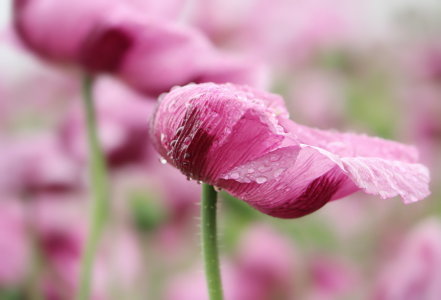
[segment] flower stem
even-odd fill
[[[83,80],[83,97],[86,116],[87,134],[89,149],[90,179],[90,185],[93,195],[91,212],[88,238],[84,250],[81,265],[79,287],[77,297],[78,300],[87,300],[90,296],[90,290],[95,252],[108,214],[108,196],[107,171],[105,159],[98,139],[96,116],[93,100],[92,90],[93,84],[93,77],[86,75]]]
[[[203,184],[202,187],[201,214],[201,227],[202,249],[205,266],[205,271],[209,297],[210,300],[222,300],[223,296],[218,254],[217,237],[217,226],[216,215],[217,211],[216,207],[217,199],[217,193],[211,185]]]

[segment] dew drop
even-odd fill
[[[203,181],[199,180],[195,182],[197,182],[197,184],[202,184],[202,182]]]
[[[250,173],[250,174],[255,172],[256,171],[252,168],[249,168],[247,172]]]
[[[257,177],[256,180],[257,183],[260,184],[265,183],[267,180],[267,178],[263,176],[259,177]]]
[[[190,137],[186,137],[183,142],[184,145],[189,145],[191,142],[191,138]]]
[[[165,165],[167,162],[167,161],[164,157],[160,157],[159,159],[160,163]]]
[[[266,167],[262,166],[259,166],[258,169],[258,171],[262,172],[266,171]]]
[[[174,134],[178,135],[184,130],[184,126],[180,126],[176,131],[176,133]]]
[[[272,154],[270,157],[270,161],[274,162],[275,161],[279,160],[279,158],[280,158],[278,154]]]
[[[222,190],[222,188],[215,186],[214,185],[214,190],[217,192],[221,192]]]
[[[233,172],[230,176],[230,178],[235,180],[239,178],[240,176],[241,175],[237,172]]]
[[[277,177],[281,175],[285,170],[286,169],[281,168],[279,169],[277,169],[274,174],[275,177]]]

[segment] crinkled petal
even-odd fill
[[[349,177],[356,185],[364,191],[369,194],[379,195],[383,198],[390,198],[399,195],[403,199],[405,203],[409,203],[417,201],[424,198],[430,194],[428,187],[429,178],[429,172],[427,168],[420,164],[407,163],[398,161],[387,160],[380,158],[360,157],[354,158],[342,158],[343,163]]]
[[[400,195],[406,203],[419,200],[428,195],[429,173],[425,167],[417,163],[417,151],[412,147],[368,136],[319,130],[299,125],[289,120],[281,98],[245,87],[231,85],[201,84],[176,89],[167,95],[160,104],[153,120],[152,131],[157,149],[175,166],[188,176],[220,187],[265,213],[273,216],[285,218],[299,217],[313,212],[332,200],[340,198],[360,190],[387,198]]]
[[[383,139],[376,137],[371,137],[363,134],[343,133],[332,130],[321,130],[300,125],[288,119],[282,121],[284,127],[294,136],[298,139],[300,143],[306,144],[319,147],[342,157],[353,157],[357,156],[368,157],[381,157],[381,158],[413,163],[418,161],[418,153],[415,147],[388,140]]]
[[[357,189],[346,180],[346,176],[334,161],[312,147],[302,146],[291,146],[278,149],[269,153],[255,161],[249,162],[243,166],[238,167],[223,176],[224,179],[219,182],[219,186],[223,188],[235,196],[244,200],[257,209],[265,213],[276,217],[287,218],[300,217],[310,213],[320,208],[328,202],[340,189],[351,188],[351,193]],[[253,169],[252,176],[248,174],[243,177],[237,177],[250,169]]]
[[[289,218],[302,216],[320,208],[329,201],[343,197],[360,189],[369,194],[379,195],[383,198],[389,198],[400,195],[407,204],[422,199],[430,194],[428,188],[429,172],[423,165],[379,158],[365,157],[349,157],[341,158],[336,155],[318,147],[301,144],[297,147],[293,146],[278,149],[264,156],[237,167],[223,175],[220,186],[263,212],[273,216]]]
[[[262,92],[262,99],[254,97],[249,89],[238,90],[232,85],[201,84],[176,89],[166,95],[160,103],[154,118],[152,126],[152,133],[156,147],[162,156],[167,159],[189,177],[215,184],[219,176],[235,166],[256,158],[278,147],[285,138],[285,131],[280,127],[273,111],[278,99],[265,99]]]

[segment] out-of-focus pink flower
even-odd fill
[[[400,195],[407,204],[428,196],[429,173],[426,167],[417,163],[417,151],[412,147],[368,136],[319,130],[299,125],[290,120],[282,99],[278,96],[244,86],[228,84],[222,85],[208,83],[175,88],[160,101],[152,121],[151,133],[156,147],[161,156],[187,176],[222,188],[266,214],[284,218],[300,217],[318,209],[331,200],[340,198],[359,190],[386,198]]]
[[[439,299],[441,295],[441,225],[439,221],[434,219],[430,219],[425,221],[416,227],[409,235],[402,245],[402,247],[390,263],[385,266],[380,277],[375,293],[374,299],[381,300],[393,300],[397,299],[410,300],[432,300]]]
[[[149,157],[150,150],[148,138],[148,120],[149,116],[153,110],[154,103],[152,99],[141,95],[114,79],[108,78],[102,78],[97,81],[94,88],[94,96],[97,114],[98,130],[99,137],[110,168],[115,168],[134,163],[141,163],[146,161]],[[72,109],[66,118],[60,132],[63,144],[68,153],[81,162],[87,161],[88,154],[87,135],[85,124],[85,118],[81,103],[75,103]]]
[[[25,278],[27,274],[30,255],[29,250],[28,230],[25,219],[25,208],[20,202],[12,199],[6,199],[2,198],[0,202],[0,286],[3,287],[10,285],[16,285],[21,283]]]
[[[210,81],[219,83],[234,82],[256,86],[264,85],[265,71],[257,62],[244,58],[240,60],[218,51],[213,47],[205,37],[195,30],[162,20],[148,19],[142,15],[116,16],[112,26],[130,38],[132,44],[115,72],[125,81],[145,94],[156,95],[169,90],[172,86],[184,84],[191,82],[206,82]],[[95,45],[100,48],[103,43],[101,39],[106,39],[107,32],[114,30],[103,26],[102,30],[97,33]],[[95,55],[100,50],[94,49],[86,51]],[[89,61],[94,62],[94,57]]]
[[[354,272],[345,264],[329,257],[315,257],[311,263],[311,285],[310,292],[306,299],[315,300],[337,299],[352,290],[354,290],[354,284],[357,280]]]
[[[113,5],[106,5],[106,1],[100,0],[91,2],[89,1],[66,1],[62,3],[58,1],[48,0],[16,0],[14,3],[14,26],[22,41],[31,49],[42,57],[57,61],[65,62],[69,62],[77,60],[83,44],[95,27],[100,17],[104,14],[109,14]],[[109,47],[108,53],[113,59],[117,58],[118,45],[113,45],[116,47]]]
[[[33,194],[37,193],[58,192],[64,192],[76,189],[81,186],[81,171],[72,159],[64,153],[58,142],[53,136],[45,135],[39,135],[35,136],[24,136],[20,138],[10,139],[5,139],[2,143],[2,154],[0,158],[0,190],[3,192]]]
[[[263,226],[255,226],[243,233],[243,237],[240,241],[239,249],[236,260],[236,265],[240,287],[238,291],[238,299],[252,299],[256,300],[277,299],[291,299],[294,292],[294,283],[296,279],[295,273],[297,256],[294,247],[278,233],[271,229]]]
[[[61,5],[60,1],[48,0],[14,0],[14,25],[17,32],[26,45],[43,57],[53,60],[64,62],[76,61],[83,56],[92,56],[104,70],[110,70],[117,66],[118,62],[122,57],[131,44],[131,40],[122,31],[114,30],[109,31],[102,42],[101,53],[83,53],[84,43],[93,42],[94,34],[107,18],[122,10],[136,10],[157,18],[174,16],[181,9],[182,1],[177,0],[163,1],[159,4],[155,1],[145,1],[135,0],[123,1],[119,0],[73,1],[64,1]]]
[[[49,60],[79,65],[91,72],[110,72],[119,76],[131,85],[144,93],[156,95],[168,90],[175,85],[201,80],[206,80],[223,82],[232,81],[254,85],[260,78],[254,64],[250,65],[245,62],[244,67],[235,63],[225,64],[218,72],[216,67],[223,54],[216,51],[206,38],[197,31],[147,13],[141,13],[133,4],[119,0],[107,1],[103,0],[93,1],[66,1],[62,4],[53,0],[16,0],[15,5],[15,28],[21,38],[30,49]]]
[[[435,42],[431,41],[427,42],[419,43],[415,45],[410,45],[409,50],[401,54],[404,56],[404,67],[408,68],[407,72],[413,77],[424,80],[427,82],[433,82],[437,84],[441,83],[441,44],[437,41]]]
[[[84,215],[84,207],[86,203],[77,199],[52,197],[42,197],[35,203],[34,221],[35,229],[42,255],[48,267],[45,285],[46,292],[62,299],[69,299],[75,294],[78,282],[82,254],[85,244],[87,228],[87,215]],[[134,235],[120,228],[114,229],[112,235],[104,239],[103,243],[100,245],[95,263],[93,277],[93,299],[107,299],[110,295],[113,287],[117,284],[117,288],[125,289],[133,286],[140,271],[140,258],[139,247]]]
[[[196,6],[192,22],[201,29],[215,41],[220,44],[247,50],[257,54],[285,67],[287,63],[302,60],[324,47],[333,46],[338,43],[349,34],[350,24],[349,2],[345,1],[332,2],[320,0],[295,0],[279,0],[275,1],[261,0],[242,1],[200,0]]]
[[[267,227],[259,226],[255,226],[243,233],[243,238],[238,246],[238,251],[234,261],[223,260],[221,267],[222,276],[225,299],[234,300],[256,300],[279,299],[292,299],[293,293],[296,254],[293,247],[276,232]],[[181,275],[174,279],[169,286],[166,300],[182,299],[203,300],[208,298],[206,284],[202,268]]]

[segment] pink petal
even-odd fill
[[[266,214],[284,218],[299,217],[313,212],[332,200],[340,198],[360,190],[370,194],[377,194],[385,198],[400,195],[406,203],[419,200],[428,195],[429,174],[425,167],[417,163],[417,153],[414,147],[367,136],[314,129],[299,125],[289,120],[281,98],[274,95],[235,85],[199,84],[175,89],[163,98],[156,112],[152,125],[152,131],[157,149],[165,158],[189,177],[207,182],[222,188]]]
[[[197,86],[192,85],[174,90],[165,96],[158,107],[152,126],[154,139],[157,148],[161,155],[166,158],[188,176],[200,180],[215,183],[219,175],[234,166],[258,157],[277,147],[284,139],[283,128],[277,125],[277,121],[273,114],[279,98],[257,99],[253,102],[249,100],[255,98],[249,89],[237,90],[231,85],[202,84]],[[266,102],[271,103],[271,107],[266,107]],[[223,119],[219,116],[228,116]],[[217,159],[208,159],[215,156]],[[253,130],[249,131],[252,124]]]
[[[405,203],[409,203],[417,201],[426,197],[430,194],[428,187],[428,183],[430,178],[428,169],[424,166],[420,164],[414,164],[398,161],[388,160],[380,158],[360,157],[355,158],[342,158],[343,163],[349,177],[359,188],[363,189],[366,193],[371,194],[379,195],[383,198],[390,198],[399,195],[403,199]]]

